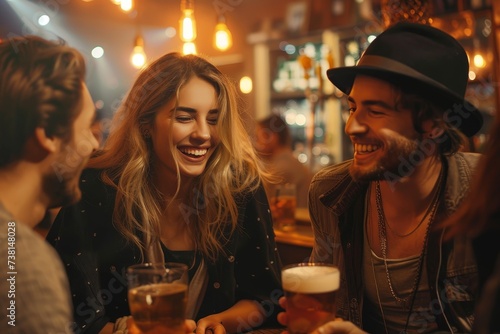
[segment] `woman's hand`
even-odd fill
[[[218,317],[214,315],[213,315],[200,319],[197,323],[196,330],[196,334],[226,334],[226,330],[225,328]]]
[[[129,317],[127,320],[127,324],[128,334],[167,334],[171,332],[169,331],[155,328],[150,331],[147,332],[143,332],[138,328],[133,320],[133,317]],[[188,334],[193,333],[196,328],[196,323],[192,320],[185,320],[185,333]]]

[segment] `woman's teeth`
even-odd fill
[[[180,151],[185,154],[189,155],[198,156],[202,156],[206,154],[208,150],[209,149],[181,149]]]

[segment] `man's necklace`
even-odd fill
[[[413,231],[409,232],[412,234],[422,224],[426,217],[430,214],[430,216],[425,233],[422,249],[418,261],[417,269],[412,288],[409,294],[406,298],[399,297],[394,290],[387,262],[387,237],[386,226],[387,222],[383,208],[382,198],[379,181],[375,181],[376,208],[377,207],[378,220],[379,236],[382,256],[383,258],[387,281],[391,294],[397,303],[401,305],[403,309],[408,310],[408,314],[404,331],[406,333],[410,315],[412,311],[419,284],[421,279],[424,259],[425,257],[430,228],[434,220],[439,203],[439,199],[442,189],[444,166],[442,166],[440,173],[433,190],[434,196],[422,220]],[[377,292],[378,300],[385,326],[385,320],[377,286]],[[376,278],[374,276],[376,285]]]
[[[409,236],[416,232],[423,223],[434,208],[432,201],[427,208],[426,212],[425,213],[418,224],[411,230],[408,232],[404,233],[400,233],[393,229],[387,220],[385,220],[385,222],[387,226],[392,233],[394,235],[400,238],[404,238]],[[380,189],[380,185],[378,181],[377,182],[377,186],[378,194],[380,194],[380,201],[382,201],[381,196]],[[435,184],[433,191],[435,197],[435,191],[436,193],[438,183]],[[434,202],[435,198],[433,198]],[[383,213],[383,209],[382,207],[382,211]]]

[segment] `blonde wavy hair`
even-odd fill
[[[195,218],[188,222],[189,233],[194,239],[195,248],[213,262],[224,247],[226,231],[233,233],[237,225],[238,213],[237,199],[242,195],[256,190],[266,175],[255,152],[250,138],[243,124],[238,105],[237,94],[233,84],[213,65],[201,57],[192,55],[183,56],[177,53],[170,53],[161,57],[141,72],[113,120],[113,127],[102,151],[90,160],[88,167],[103,169],[102,180],[117,190],[113,219],[116,228],[131,242],[138,246],[143,256],[150,245],[159,242],[160,234],[160,216],[169,201],[157,190],[152,180],[152,144],[144,137],[143,130],[147,125],[152,125],[159,108],[172,101],[177,101],[180,89],[194,76],[206,81],[216,89],[219,116],[216,128],[220,142],[211,157],[204,172],[196,178],[195,187],[188,198],[182,199],[182,203],[190,208],[190,212],[195,212]],[[173,200],[178,196],[181,179],[178,165],[176,160],[177,186]],[[175,160],[177,152],[172,148]],[[172,139],[169,144],[173,147]]]

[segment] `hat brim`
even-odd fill
[[[447,121],[455,127],[461,130],[467,137],[471,137],[477,133],[483,126],[483,118],[480,111],[472,104],[434,80],[419,73],[399,63],[396,69],[388,68],[382,68],[378,66],[361,65],[355,66],[334,68],[327,70],[327,75],[330,81],[340,90],[345,94],[349,94],[357,75],[365,75],[372,76],[399,86],[412,87],[417,92],[431,101],[444,108]]]

